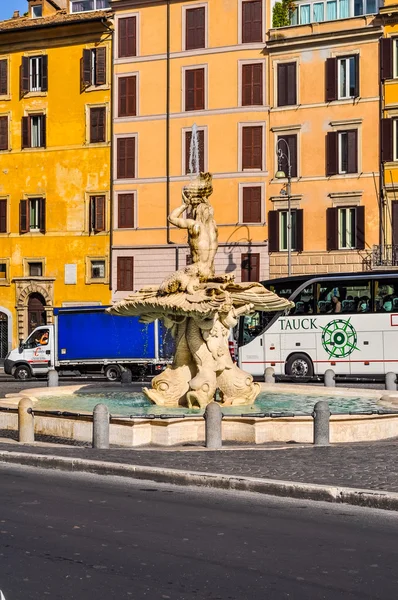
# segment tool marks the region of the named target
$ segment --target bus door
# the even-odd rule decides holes
[[[271,366],[265,363],[265,340],[264,331],[271,320],[276,314],[258,311],[250,315],[246,315],[241,318],[239,326],[239,366],[245,371],[254,376],[263,376],[266,366]]]

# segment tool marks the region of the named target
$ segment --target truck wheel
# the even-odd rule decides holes
[[[107,377],[108,381],[112,381],[112,382],[120,380],[121,376],[121,371],[119,366],[117,365],[110,365],[106,367],[105,368],[104,372],[106,379]]]
[[[28,365],[19,365],[15,370],[14,375],[15,379],[20,380],[27,380],[31,378],[31,371]]]
[[[290,356],[286,363],[285,371],[287,375],[298,377],[302,378],[303,382],[307,378],[313,376],[313,366],[312,362],[306,354],[298,353]]]

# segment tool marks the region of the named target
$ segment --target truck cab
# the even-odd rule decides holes
[[[6,374],[11,375],[20,380],[26,380],[33,376],[47,375],[50,368],[54,366],[55,353],[54,344],[54,325],[44,325],[37,328],[30,334],[26,340],[22,342],[18,348],[12,350],[6,357],[4,364],[4,370]]]

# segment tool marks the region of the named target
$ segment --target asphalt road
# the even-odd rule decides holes
[[[54,600],[143,599],[202,600],[349,600],[396,600],[398,586],[397,558],[398,516],[394,513],[349,507],[268,498],[254,495],[179,488],[163,485],[84,475],[73,475],[0,465],[0,586],[7,600],[43,600],[46,596]]]

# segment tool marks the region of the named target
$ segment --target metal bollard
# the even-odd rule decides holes
[[[57,371],[54,369],[49,369],[48,376],[48,387],[58,387],[59,385],[59,376],[58,371]]]
[[[392,372],[388,372],[385,376],[385,389],[390,391],[392,390],[396,391],[397,389],[396,378],[396,374]]]
[[[219,404],[213,401],[207,405],[204,415],[205,423],[205,447],[212,449],[218,449],[222,448],[222,412]]]
[[[104,404],[97,404],[94,409],[93,414],[93,434],[92,447],[100,449],[109,449],[109,430],[110,426],[109,417],[109,411],[108,407]]]
[[[330,413],[329,404],[326,400],[321,400],[316,403],[314,407],[313,417],[314,419],[314,445],[321,446],[325,446],[329,445],[329,437]]]
[[[265,373],[264,377],[265,383],[275,383],[275,371],[273,367],[268,367],[265,369]]]
[[[329,369],[325,371],[324,378],[324,386],[329,387],[335,387],[335,374],[333,370],[331,369]]]
[[[128,385],[132,383],[132,373],[130,369],[126,368],[127,369],[123,369],[121,373],[121,381],[122,385]]]
[[[34,423],[33,406],[32,401],[28,398],[24,398],[19,401],[18,407],[18,436],[19,442],[24,443],[34,443]]]

